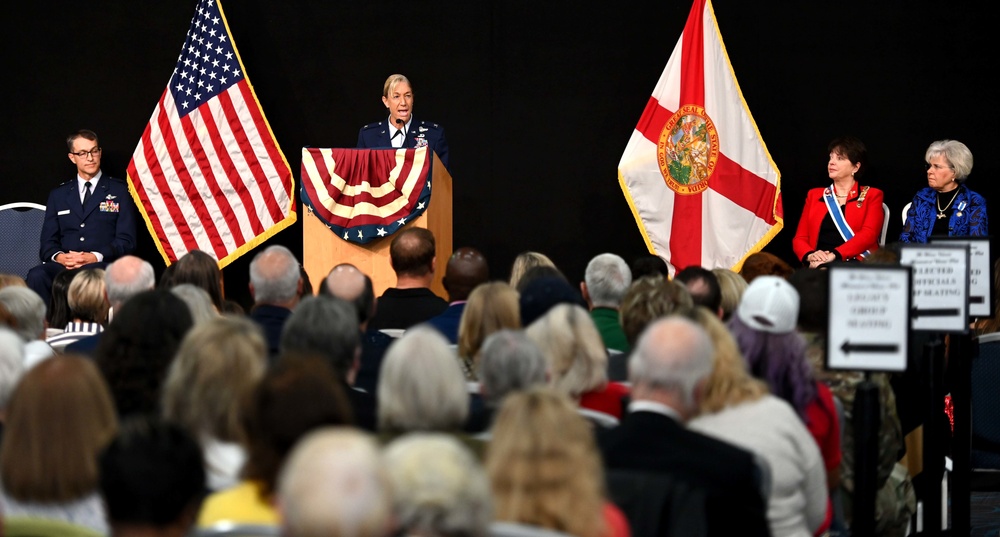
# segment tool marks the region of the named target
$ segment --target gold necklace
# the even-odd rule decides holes
[[[940,197],[937,197],[936,203],[938,211],[937,219],[942,219],[946,217],[945,211],[949,209],[954,202],[957,197],[958,193],[958,188],[956,188],[955,193],[951,199],[945,207],[941,209],[940,202]]]

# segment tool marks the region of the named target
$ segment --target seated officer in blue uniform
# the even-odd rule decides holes
[[[435,123],[424,121],[414,120],[412,114],[414,97],[409,81],[403,74],[392,74],[384,83],[382,101],[389,113],[387,120],[369,124],[360,129],[357,148],[413,148],[430,147],[439,157],[446,168],[449,166],[448,149],[443,127]]]
[[[133,253],[136,243],[136,210],[127,185],[123,180],[104,175],[100,170],[101,152],[97,136],[92,130],[82,130],[68,136],[69,158],[77,167],[77,177],[61,184],[51,192],[48,198],[45,217],[40,237],[40,257],[42,264],[31,269],[26,278],[28,285],[49,304],[52,282],[55,275],[64,270],[78,268],[102,268],[119,257]]]

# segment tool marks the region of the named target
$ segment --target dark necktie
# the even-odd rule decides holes
[[[90,181],[85,181],[85,192],[83,198],[84,207],[91,197],[92,193],[91,188],[92,186]]]
[[[397,130],[395,134],[392,136],[391,140],[393,140],[398,136],[403,135],[403,131],[400,129],[401,130]],[[404,137],[405,139],[405,136]]]

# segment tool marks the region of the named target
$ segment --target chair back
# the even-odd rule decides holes
[[[879,240],[879,245],[880,247],[885,245],[886,238],[890,216],[890,212],[889,208],[887,204],[883,203],[882,206],[884,215],[882,228]]]
[[[605,474],[609,498],[623,513],[628,521],[632,537],[663,536],[702,537],[708,535],[708,491],[702,487],[668,475],[654,472],[608,469]]]
[[[619,425],[619,419],[612,415],[607,413],[580,407],[578,410],[579,414],[586,418],[601,428],[612,428]]]
[[[196,528],[189,533],[189,537],[276,537],[280,535],[280,531],[279,527],[274,525],[252,524],[245,524],[229,522],[219,522],[211,526]]]
[[[978,338],[979,348],[978,356],[972,357],[971,374],[972,439],[971,462],[972,469],[1000,470],[1000,392],[996,389],[1000,384],[1000,333],[991,333]]]
[[[912,202],[908,202],[903,208],[901,213],[902,223],[905,225],[907,219],[907,215],[910,208],[912,204]]]
[[[3,519],[2,534],[6,537],[100,537],[102,534],[92,529],[60,520],[23,516],[11,516]]]
[[[25,202],[20,202],[0,205],[0,273],[15,274],[25,279],[29,270],[40,263],[39,255],[41,230],[44,220],[46,207],[35,203]]]
[[[569,534],[549,529],[531,525],[507,522],[493,522],[490,526],[490,533],[491,537],[570,537]]]

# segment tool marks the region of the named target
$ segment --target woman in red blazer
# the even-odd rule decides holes
[[[867,150],[861,140],[851,137],[842,137],[832,141],[829,146],[828,174],[833,184],[823,188],[814,188],[808,192],[793,243],[793,250],[804,265],[814,268],[830,262],[860,260],[869,253],[877,249],[884,219],[882,191],[872,187],[860,185],[856,179],[862,176]]]

